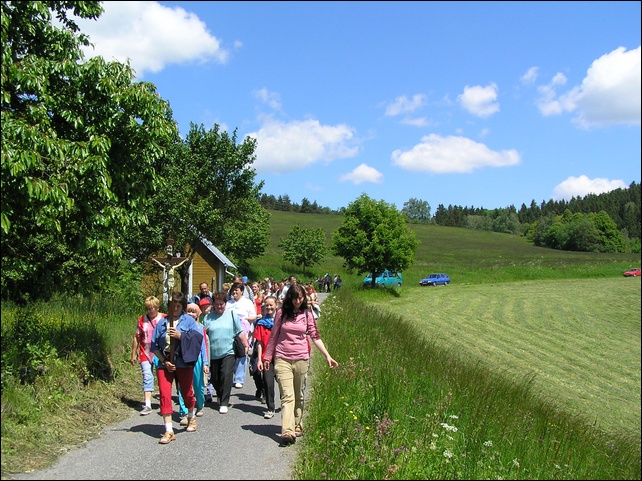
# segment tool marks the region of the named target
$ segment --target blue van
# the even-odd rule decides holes
[[[375,283],[377,287],[388,286],[402,286],[402,272],[391,271],[387,269],[380,273],[376,273],[375,279]],[[372,285],[372,273],[369,273],[363,280],[364,287],[368,287]]]

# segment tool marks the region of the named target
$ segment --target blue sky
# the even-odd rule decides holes
[[[499,208],[605,192],[640,181],[641,57],[640,2],[133,2],[104,2],[105,13],[97,20],[78,22],[95,46],[85,54],[131,62],[139,80],[155,83],[161,97],[169,101],[182,136],[187,133],[191,122],[209,129],[217,122],[223,130],[257,138],[256,181],[265,180],[263,192],[276,196],[288,194],[294,203],[306,198],[332,210],[345,207],[363,193],[401,208],[411,198],[427,201],[433,214],[439,204]]]

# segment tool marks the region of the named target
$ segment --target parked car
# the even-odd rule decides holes
[[[388,286],[402,286],[402,273],[395,271],[391,271],[387,269],[380,273],[376,273],[375,278],[375,283],[377,287]],[[363,280],[364,287],[372,286],[372,273],[369,273]]]
[[[432,286],[443,285],[445,286],[449,284],[451,279],[447,274],[443,273],[433,273],[422,279],[418,282],[422,286]]]
[[[622,274],[626,277],[636,276],[640,276],[642,275],[641,270],[641,268],[633,268],[628,270]]]

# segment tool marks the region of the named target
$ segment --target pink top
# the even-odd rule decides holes
[[[307,311],[300,311],[294,315],[294,319],[282,319],[282,311],[280,308],[276,313],[275,321],[267,348],[264,355],[264,360],[272,362],[275,358],[279,358],[290,361],[301,360],[309,360],[310,352],[307,336],[309,335],[312,340],[318,340],[320,337],[317,329],[316,322],[313,315]]]
[[[152,362],[153,358],[153,354],[151,352],[151,341],[153,332],[158,320],[167,315],[159,312],[157,316],[153,319],[150,319],[146,314],[139,317],[137,327],[135,334],[136,339],[139,341],[139,351],[138,355],[139,359],[139,363],[146,361]]]

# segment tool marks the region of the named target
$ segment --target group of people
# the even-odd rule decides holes
[[[258,282],[248,284],[247,277],[235,277],[232,284],[215,293],[210,292],[206,283],[201,283],[199,292],[189,299],[183,293],[174,292],[168,300],[168,314],[160,313],[160,301],[152,295],[145,300],[146,314],[139,317],[133,341],[131,362],[140,364],[143,381],[144,402],[140,415],[152,413],[151,399],[154,388],[153,369],[157,373],[161,414],[165,429],[158,443],[167,444],[177,439],[173,427],[172,386],[176,381],[179,403],[180,422],[189,433],[197,430],[196,418],[202,416],[205,402],[216,397],[220,414],[228,413],[232,387],[242,388],[248,367],[256,387],[256,398],[266,405],[265,419],[271,419],[275,414],[275,381],[279,387],[281,406],[281,445],[293,444],[302,433],[303,399],[312,345],[318,348],[331,368],[339,365],[328,352],[319,334],[316,323],[320,311],[318,297],[311,282],[305,286],[297,282],[295,276],[291,276],[278,291],[266,290]],[[234,353],[234,339],[238,336],[244,347],[245,355],[237,357]]]

